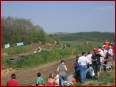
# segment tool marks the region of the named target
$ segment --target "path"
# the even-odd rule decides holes
[[[53,73],[54,75],[55,77],[55,75],[54,71],[56,70],[58,65],[60,62],[61,61],[56,61],[58,62],[47,63],[49,64],[44,64],[34,68],[29,69],[25,69],[15,70],[14,71],[12,70],[7,73],[3,74],[3,73],[2,71],[1,84],[3,86],[5,86],[8,79],[10,79],[11,72],[12,73],[16,73],[17,79],[17,80],[19,83],[19,85],[23,85],[24,87],[24,85],[35,84],[35,81],[37,77],[37,73],[40,72],[41,72],[43,79],[44,77],[45,82],[47,82],[48,75],[51,73]],[[67,71],[68,74],[72,72],[74,72],[74,66],[75,56],[71,56],[73,57],[69,57],[68,59],[65,59],[67,68],[68,68],[68,73]]]

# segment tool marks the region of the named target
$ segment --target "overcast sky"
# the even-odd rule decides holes
[[[101,2],[96,1],[92,2],[88,1],[84,2],[75,1],[75,2],[70,1],[66,2],[62,1],[63,2],[55,2],[46,1],[48,2],[32,1],[25,1],[21,2],[17,1],[18,2],[8,1],[2,1],[2,9],[1,7],[2,12],[2,16],[6,17],[9,16],[20,18],[32,19],[31,20],[34,25],[39,25],[43,28],[46,33],[63,32],[88,32],[93,31],[110,32],[114,32],[115,28],[115,6],[114,2]]]

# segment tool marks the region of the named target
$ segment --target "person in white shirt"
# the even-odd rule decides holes
[[[92,67],[92,57],[91,59],[92,55],[90,52],[91,51],[88,51],[88,55],[86,56],[89,61],[89,67]]]
[[[112,46],[109,46],[108,49],[108,56],[109,54],[108,59],[111,60],[113,63],[113,54],[114,56]]]
[[[55,71],[56,75],[54,79],[55,79],[56,86],[59,86],[59,72],[57,70]]]
[[[87,69],[87,64],[89,64],[89,60],[87,59],[86,54],[85,52],[82,52],[82,56],[80,58],[79,56],[78,63],[81,67],[80,68],[80,79],[82,83],[85,82]]]
[[[111,56],[112,58],[113,54],[113,51],[111,46],[109,46],[108,50],[108,54],[112,55]]]
[[[106,56],[108,51],[107,52],[107,47],[105,45],[103,48],[104,55]]]
[[[102,56],[100,58],[101,65],[100,70],[101,73],[103,70],[103,65],[105,56],[101,46],[99,48],[98,46],[98,50],[101,52],[99,52]]]

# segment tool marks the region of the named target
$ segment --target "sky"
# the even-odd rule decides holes
[[[8,16],[20,18],[31,19],[31,20],[34,25],[38,25],[42,27],[46,33],[65,32],[73,33],[74,32],[89,32],[93,31],[108,32],[115,32],[115,2],[106,2],[96,1],[92,2],[88,1],[83,2],[77,1],[74,2],[70,1],[55,1],[57,2],[49,1],[40,1],[19,1],[1,1],[1,15],[4,17],[8,17]]]

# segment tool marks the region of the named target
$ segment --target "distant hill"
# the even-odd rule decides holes
[[[59,36],[60,40],[63,41],[97,41],[104,42],[107,38],[110,42],[114,42],[114,33],[112,32],[82,32],[74,33],[60,32],[56,32],[58,33],[54,33],[58,36]]]
[[[53,34],[71,34],[68,32],[56,32]]]

